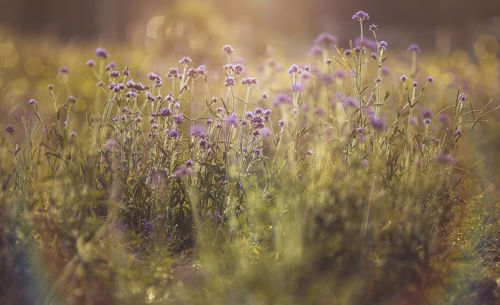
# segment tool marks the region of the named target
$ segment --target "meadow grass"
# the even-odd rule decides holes
[[[353,17],[354,26],[360,26],[361,36],[343,48],[330,33],[319,34],[309,54],[296,63],[270,56],[251,60],[260,64],[247,65],[235,55],[240,51],[228,45],[219,46],[207,66],[185,55],[169,54],[149,74],[136,49],[118,59],[99,47],[90,61],[88,51],[60,51],[73,66],[59,68],[57,78],[47,88],[41,80],[23,101],[8,99],[23,88],[20,73],[12,69],[2,89],[5,129],[0,138],[1,227],[3,299],[9,304],[424,304],[495,304],[498,300],[498,219],[494,189],[476,174],[477,147],[476,140],[486,119],[498,108],[474,83],[466,92],[454,84],[431,57],[423,57],[417,44],[410,46],[405,54],[397,51],[393,66],[385,63],[392,49],[373,25],[368,27],[369,16],[360,10]],[[41,54],[54,63],[58,50]],[[426,75],[430,69],[440,75]]]

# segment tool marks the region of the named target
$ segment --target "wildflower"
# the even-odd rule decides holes
[[[113,150],[117,143],[115,139],[108,139],[106,143],[106,147],[109,151]]]
[[[122,72],[122,74],[126,76],[130,76],[130,72],[128,67],[126,67]]]
[[[300,84],[293,84],[292,87],[292,91],[295,92],[302,92],[304,88],[304,86]]]
[[[411,125],[417,126],[418,124],[418,120],[416,118],[412,117],[411,116],[408,120]]]
[[[69,136],[74,137],[78,136],[76,135],[78,134],[74,131],[72,131],[69,135]]]
[[[381,71],[383,75],[389,75],[391,71],[391,69],[387,66],[382,66]]]
[[[467,99],[466,95],[465,95],[462,93],[460,93],[458,97],[458,101],[465,101]]]
[[[412,52],[421,53],[421,51],[420,47],[416,44],[412,44],[407,48],[407,52],[411,53]]]
[[[139,116],[137,116],[134,121],[138,123],[142,121],[142,118]]]
[[[114,61],[106,65],[105,70],[106,68],[106,71],[112,70],[112,69],[116,68],[116,64]]]
[[[211,125],[213,122],[213,120],[211,119],[207,119],[206,122],[207,125]]]
[[[271,104],[273,105],[271,106],[277,106],[281,104],[290,103],[292,102],[290,97],[282,93],[280,93],[275,99]]]
[[[222,48],[222,50],[228,54],[228,55],[233,53],[234,51],[233,47],[231,45],[227,44],[228,45],[224,45]]]
[[[237,127],[238,125],[238,118],[236,114],[234,113],[232,114],[226,118],[226,119],[225,123],[233,127]]]
[[[313,153],[313,151],[311,150],[307,150],[306,154],[307,152],[307,155],[311,156]]]
[[[54,86],[55,85],[50,84],[47,86],[47,90],[50,90],[48,91],[53,90]]]
[[[316,45],[326,48],[333,48],[337,42],[337,38],[330,34],[325,32],[318,35],[314,41]]]
[[[376,50],[378,47],[377,43],[375,41],[365,38],[362,39],[359,37],[355,39],[354,44],[357,48],[366,47],[373,50]]]
[[[77,98],[73,96],[69,96],[67,99],[67,102],[72,103],[76,103],[77,99]]]
[[[348,108],[359,108],[359,102],[353,97],[349,96],[345,98],[343,102],[345,107]]]
[[[173,67],[169,70],[169,71],[166,76],[169,78],[174,77],[172,78],[176,78],[178,76],[178,72],[179,73],[177,68]]]
[[[457,135],[463,135],[463,134],[462,130],[458,129],[455,131],[456,136]]]
[[[155,80],[159,79],[159,76],[156,74],[152,72],[150,72],[147,74],[148,78],[152,81],[156,81]]]
[[[188,56],[184,56],[183,59],[182,57],[180,61],[179,59],[179,63],[181,64],[188,65],[192,62],[192,59]]]
[[[30,99],[28,102],[28,104],[33,105],[37,104],[35,103],[37,102],[33,99]]]
[[[371,54],[372,59],[376,60],[377,58],[377,54],[373,52]]]
[[[379,50],[380,49],[384,49],[388,47],[388,43],[385,41],[380,41],[378,45]]]
[[[61,74],[65,74],[69,73],[69,68],[66,66],[61,67],[59,69],[59,73]]]
[[[191,167],[194,163],[195,162],[191,159],[187,160],[184,164],[185,165],[188,167]]]
[[[427,79],[427,80],[429,83],[433,83],[434,82],[434,78],[432,76],[428,76]]]
[[[370,24],[368,29],[370,30],[368,31],[376,32],[378,29],[378,25],[372,24]]]
[[[350,56],[352,54],[352,50],[350,49],[346,49],[343,54],[346,56]]]
[[[183,121],[184,117],[182,113],[180,113],[173,116],[174,119],[177,124],[181,124]]]
[[[315,45],[311,47],[310,52],[313,56],[321,56],[322,52],[323,52],[320,46],[316,45]]]
[[[179,136],[179,134],[175,129],[171,129],[173,130],[170,130],[168,134],[170,134],[168,135],[175,138]]]
[[[173,113],[170,108],[166,107],[165,107],[160,110],[160,114],[163,118],[164,117],[171,115]]]
[[[248,77],[246,78],[242,78],[241,83],[241,84],[246,85],[258,84],[258,79],[255,77]]]
[[[86,63],[87,66],[90,67],[94,67],[96,64],[94,60],[88,60]]]
[[[358,10],[352,17],[352,19],[355,21],[360,21],[360,22],[364,20],[369,20],[370,18],[370,17],[367,13],[362,10]]]
[[[118,71],[113,71],[109,73],[110,77],[118,77],[120,76],[120,72]]]
[[[454,165],[456,162],[456,160],[450,155],[442,153],[439,153],[435,158],[435,159],[438,163],[445,164]]]
[[[182,177],[191,175],[195,172],[194,171],[191,167],[181,166],[183,167],[180,167],[174,171],[174,175],[179,178],[183,178]]]
[[[13,134],[15,131],[15,127],[11,125],[7,125],[5,128],[5,131],[10,134]]]
[[[207,71],[206,72],[206,67],[205,65],[202,65],[198,66],[195,70],[196,73],[200,75],[205,75]]]
[[[271,135],[271,131],[269,128],[265,127],[264,127],[259,130],[259,135],[263,136],[261,137],[266,137]]]
[[[283,127],[285,125],[285,121],[281,119],[278,121],[278,125],[281,127]]]
[[[229,86],[234,86],[235,84],[235,78],[232,76],[227,76],[225,80],[225,81],[224,85],[228,87]]]
[[[451,120],[450,121],[450,117],[447,114],[443,113],[438,116],[438,120],[444,125],[449,125]]]
[[[137,97],[137,93],[133,91],[130,91],[126,93],[126,97],[130,98],[133,97],[135,97],[133,98]]]
[[[376,77],[374,81],[376,82],[374,83],[379,83],[383,80],[382,79],[378,77],[377,78]]]
[[[426,118],[423,120],[424,124],[428,125],[431,124],[431,119],[430,118]]]
[[[104,58],[102,59],[107,59],[109,56],[108,52],[104,49],[99,47],[100,48],[97,48],[95,53],[97,57]]]
[[[417,87],[419,84],[419,82],[417,81],[413,81],[412,83],[413,87]]]
[[[404,74],[400,76],[400,80],[404,82],[407,80],[407,76]]]
[[[206,137],[206,132],[205,128],[201,125],[195,125],[191,128],[190,133],[193,136],[203,138],[201,137]]]
[[[262,98],[266,99],[270,96],[268,94],[264,93],[262,96]]]
[[[299,72],[299,69],[297,65],[293,64],[294,65],[291,65],[288,71],[289,75],[290,74]]]
[[[428,118],[432,117],[432,111],[430,109],[426,108],[425,108],[420,112],[420,116],[423,118]]]
[[[376,116],[370,116],[370,124],[375,130],[379,130],[381,131],[386,129],[387,128],[387,124],[384,119],[378,118],[374,117]]]

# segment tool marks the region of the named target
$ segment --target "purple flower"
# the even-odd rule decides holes
[[[433,83],[434,82],[434,78],[432,76],[428,76],[427,79],[428,82]]]
[[[426,118],[423,120],[424,124],[428,124],[427,125],[431,124],[431,119],[430,118]]]
[[[259,131],[259,133],[262,137],[266,137],[271,135],[271,130],[269,128],[265,127],[263,129],[262,127]]]
[[[306,154],[307,152],[307,156],[308,154],[309,156],[313,154],[313,151],[311,150],[307,150]]]
[[[222,48],[222,50],[228,54],[228,55],[234,52],[234,50],[232,46],[228,44],[226,46],[225,44]]]
[[[74,137],[78,136],[76,135],[78,134],[74,131],[72,131],[69,135],[69,136]]]
[[[299,71],[299,69],[297,65],[293,64],[294,65],[291,65],[288,71],[289,74],[296,73],[300,72]]]
[[[447,114],[443,113],[438,116],[438,120],[444,125],[449,125],[451,121],[449,116]]]
[[[314,42],[315,44],[325,48],[333,48],[337,42],[337,38],[330,34],[325,32],[326,33],[322,33],[317,36]]]
[[[350,56],[352,54],[352,50],[350,49],[346,49],[343,54],[346,56]]]
[[[177,124],[181,124],[183,121],[184,117],[182,113],[179,113],[173,116],[173,117],[175,121]]]
[[[97,48],[95,53],[97,57],[103,58],[105,59],[109,57],[109,56],[108,52],[104,49],[99,47],[100,48]]]
[[[179,73],[177,68],[173,67],[169,70],[169,71],[166,76],[169,78],[173,77],[175,78],[177,77]]]
[[[195,172],[194,171],[191,167],[181,166],[183,167],[180,167],[174,171],[174,175],[179,178],[183,178],[182,177],[191,175]]]
[[[200,125],[195,125],[191,128],[190,133],[193,136],[203,138],[201,137],[206,137],[206,131],[204,126]]]
[[[387,66],[382,66],[381,71],[383,75],[389,75],[391,71],[391,69]]]
[[[381,131],[386,129],[387,128],[387,124],[384,120],[380,118],[376,118],[375,116],[371,116],[370,119],[370,124],[375,130],[379,130]]]
[[[354,21],[358,21],[369,20],[370,18],[371,17],[367,13],[362,10],[358,10],[352,17],[352,18]]]
[[[360,37],[359,37],[354,40],[354,44],[356,48],[366,47],[373,50],[376,50],[378,47],[376,42],[372,40],[365,38],[364,37],[362,41]],[[357,51],[355,52],[360,52],[358,51]]]
[[[36,104],[36,101],[34,99],[30,99],[28,102],[28,104],[32,105]]]
[[[225,81],[224,85],[227,86],[234,86],[235,84],[235,78],[232,76],[227,76],[225,80]]]
[[[171,115],[172,113],[171,109],[167,107],[165,107],[160,110],[160,115],[164,117]]]
[[[380,49],[384,49],[388,47],[388,43],[385,41],[380,41],[378,45],[379,50]]]
[[[173,129],[169,131],[169,136],[174,137],[175,137],[175,138],[179,136],[179,133],[174,129]]]
[[[417,87],[419,84],[419,82],[417,81],[413,81],[412,83],[413,87]]]
[[[118,71],[113,71],[108,74],[112,77],[118,77],[120,76],[120,72]]]
[[[378,77],[377,78],[376,77],[374,81],[376,82],[374,83],[379,83],[383,80],[382,79]]]
[[[322,52],[323,52],[320,46],[316,45],[313,45],[310,50],[310,53],[314,56],[321,56]]]
[[[238,125],[238,118],[236,114],[234,113],[227,117],[225,123],[233,127],[237,127]]]
[[[353,97],[349,96],[345,98],[343,102],[345,107],[348,108],[359,108],[359,102]]]
[[[280,93],[273,101],[271,104],[273,105],[271,106],[279,106],[277,105],[288,103],[286,104],[291,104],[291,99],[289,96],[282,93]]]
[[[140,122],[142,121],[142,118],[139,116],[135,118],[135,122],[139,123]]]
[[[69,68],[66,66],[61,67],[59,69],[59,73],[64,74],[70,73],[69,72]]]
[[[407,80],[407,76],[404,74],[400,76],[400,80],[404,82]]]
[[[189,56],[185,56],[179,60],[180,65],[181,64],[188,65],[192,62],[192,60]]]
[[[115,139],[108,139],[106,143],[106,149],[110,151],[114,149],[117,143]]]
[[[255,77],[248,77],[246,78],[242,78],[241,83],[241,84],[246,85],[258,84],[258,79]]]
[[[72,103],[76,103],[77,99],[77,98],[73,96],[69,96],[67,99],[67,102]]]
[[[374,32],[378,30],[378,25],[373,24],[369,25],[369,29],[368,27],[369,31],[370,31]]]
[[[461,93],[458,95],[458,101],[465,101],[467,98],[465,94]]]
[[[432,111],[430,109],[426,108],[425,108],[420,112],[420,116],[423,118],[428,118],[432,117]]]
[[[159,76],[156,74],[152,72],[150,72],[147,74],[148,78],[152,81],[156,81],[155,80],[159,79]]]
[[[9,133],[9,134],[13,134],[15,131],[15,127],[11,125],[7,125],[5,128],[5,131]]]
[[[407,48],[407,52],[411,53],[412,52],[421,53],[421,51],[420,47],[416,44],[412,44]]]
[[[87,66],[90,67],[94,67],[96,64],[94,60],[88,60],[86,63]]]
[[[450,155],[442,153],[439,153],[435,158],[435,160],[439,163],[447,165],[454,165],[456,162],[456,160]]]

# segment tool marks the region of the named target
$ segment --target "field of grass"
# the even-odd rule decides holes
[[[47,38],[24,38],[0,31],[0,195],[0,304],[494,304],[500,303],[499,185],[500,119],[499,109],[500,83],[499,43],[494,36],[481,36],[473,47],[473,55],[458,49],[446,57],[413,45],[406,50],[393,49],[363,11],[354,14],[352,27],[360,28],[360,38],[343,45],[327,32],[317,36],[309,52],[298,58],[289,58],[278,50],[237,49],[237,41],[224,41],[224,35],[215,34],[217,26],[204,26],[203,20],[157,44],[136,46],[114,45],[63,44]]]

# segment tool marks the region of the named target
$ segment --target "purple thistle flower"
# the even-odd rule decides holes
[[[180,65],[181,64],[188,65],[192,62],[192,60],[189,56],[185,56],[179,60]]]
[[[321,56],[322,52],[323,52],[320,46],[316,45],[313,45],[310,50],[309,52],[314,56]]]
[[[59,73],[64,74],[70,73],[69,72],[69,68],[66,66],[61,67],[59,69]]]
[[[100,48],[97,48],[95,53],[97,57],[104,58],[102,59],[107,59],[109,56],[108,52],[104,49],[99,47]]]
[[[241,84],[246,85],[258,84],[258,79],[255,77],[248,77],[246,78],[242,78],[241,83]]]
[[[417,81],[413,81],[412,83],[413,87],[417,87],[419,84],[419,82]]]
[[[201,138],[206,137],[206,131],[204,126],[200,125],[195,125],[191,128],[190,133],[191,135],[196,137],[200,137]]]
[[[352,17],[352,19],[355,21],[360,21],[360,22],[364,20],[369,20],[370,18],[371,17],[367,13],[362,10],[358,10]]]
[[[150,72],[147,74],[148,78],[152,81],[156,81],[155,80],[159,79],[159,76],[156,74],[152,72]]]
[[[169,131],[169,136],[173,137],[175,138],[179,136],[179,133],[174,129],[173,129]]]
[[[222,48],[222,50],[228,54],[228,55],[233,53],[234,51],[233,47],[231,45],[227,44],[228,45],[224,45]]]
[[[113,150],[115,147],[117,143],[115,139],[108,139],[106,143],[106,149],[109,151]]]
[[[234,113],[227,117],[225,122],[230,126],[235,127],[239,126],[238,125],[238,118],[236,114]]]
[[[173,116],[173,117],[175,121],[177,124],[181,124],[183,121],[184,117],[182,113],[179,113]]]
[[[105,70],[106,68],[106,71],[112,70],[112,69],[116,68],[116,64],[114,61],[106,65]]]
[[[179,73],[177,68],[173,67],[169,70],[169,71],[166,76],[169,78],[174,77],[172,78],[176,78],[177,77]]]
[[[211,125],[213,122],[213,120],[211,119],[207,119],[206,122],[207,125]]]
[[[230,86],[234,86],[235,84],[235,78],[232,76],[227,76],[225,80],[225,81],[224,85],[228,87]]]
[[[325,48],[333,48],[337,42],[337,38],[330,34],[325,32],[326,33],[322,33],[317,36],[314,42],[315,44]]]
[[[376,118],[375,116],[370,116],[370,125],[376,130],[377,130],[381,131],[386,129],[387,128],[387,124],[386,121],[380,118]]]
[[[407,52],[411,53],[412,52],[421,53],[421,51],[420,47],[416,44],[412,44],[407,48]]]
[[[10,135],[14,134],[15,130],[15,127],[11,125],[7,125],[5,128],[5,131],[10,134],[12,134]]]
[[[183,167],[180,167],[174,171],[174,175],[179,178],[183,178],[182,177],[191,175],[195,172],[194,171],[191,167],[181,166]]]
[[[400,80],[404,82],[407,80],[407,76],[404,74],[400,76]]]
[[[457,135],[463,135],[463,134],[462,130],[458,129],[455,131],[456,136]]]
[[[297,65],[293,64],[294,65],[291,65],[288,71],[289,74],[296,73],[300,72],[299,71],[299,69]]]

